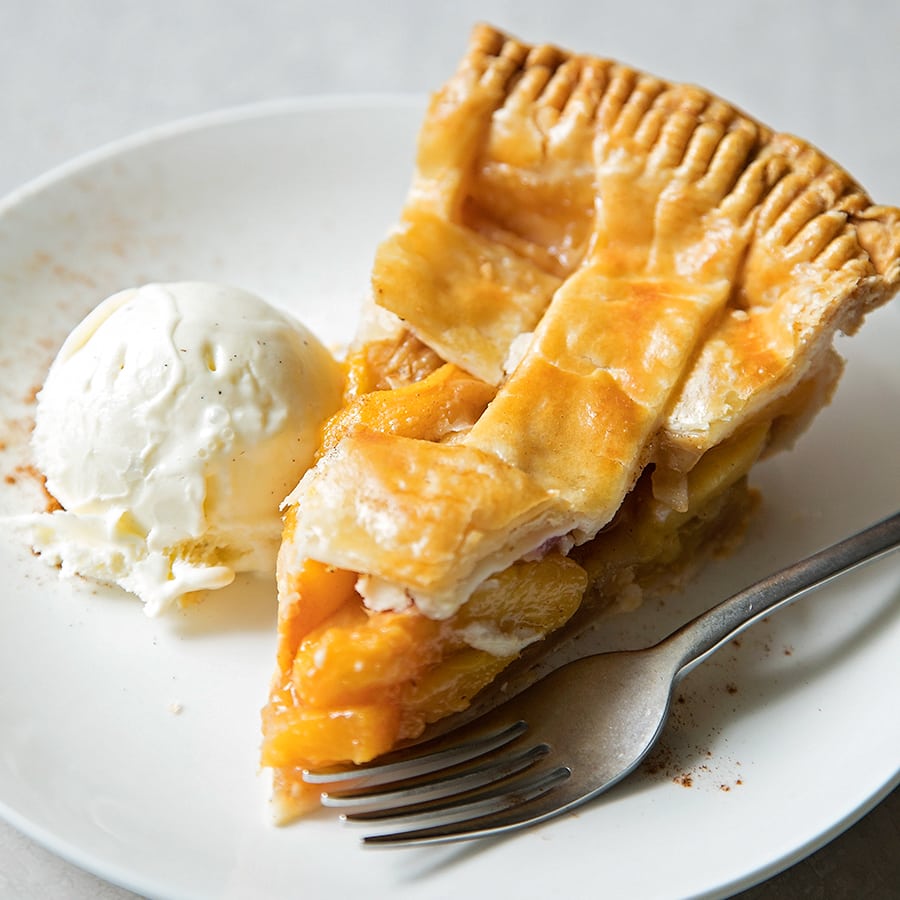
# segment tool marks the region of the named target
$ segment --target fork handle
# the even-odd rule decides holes
[[[838,576],[896,549],[900,544],[900,511],[857,533],[767,577],[748,587],[679,628],[656,646],[673,654],[674,670],[680,677],[690,671],[722,646],[767,615]]]

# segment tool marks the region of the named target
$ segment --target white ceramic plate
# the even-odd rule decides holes
[[[605,896],[676,897],[726,895],[788,865],[848,826],[898,782],[900,719],[892,713],[900,655],[900,559],[887,557],[781,612],[688,677],[659,752],[630,781],[587,809],[526,832],[481,843],[385,852],[360,850],[356,833],[325,814],[276,830],[267,818],[265,778],[257,772],[258,716],[273,663],[275,598],[269,581],[243,581],[197,608],[159,620],[146,620],[138,602],[112,590],[61,581],[6,528],[0,546],[0,813],[29,835],[88,870],[145,895],[216,898],[326,896],[415,898],[500,896],[513,878],[527,896],[576,895],[588,884]],[[237,283],[297,312],[323,338],[336,341],[350,334],[375,245],[398,212],[410,175],[421,101],[389,99],[283,103],[229,113],[155,132],[95,154],[21,190],[0,208],[0,516],[41,508],[42,498],[26,452],[35,391],[64,335],[96,302],[119,288],[151,280],[206,279]],[[610,645],[650,640],[746,582],[900,508],[900,309],[874,314],[859,337],[841,343],[850,363],[838,395],[795,450],[762,466],[756,479],[767,499],[742,551],[709,569],[690,593],[609,623]]]

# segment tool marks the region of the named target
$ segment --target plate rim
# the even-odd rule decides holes
[[[422,107],[428,97],[426,93],[398,92],[351,92],[330,94],[324,93],[279,97],[207,110],[151,125],[112,139],[77,154],[28,179],[0,197],[0,219],[33,196],[112,158],[158,142],[214,127],[299,112],[315,111],[389,108],[393,109]]]

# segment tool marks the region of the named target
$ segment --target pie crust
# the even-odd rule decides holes
[[[274,769],[276,813],[286,819],[316,800],[299,778],[303,766],[365,761],[464,706],[529,644],[563,627],[577,610],[634,607],[647,590],[671,585],[702,559],[737,538],[755,501],[746,474],[759,457],[791,444],[833,392],[843,366],[832,345],[836,332],[853,333],[867,312],[890,299],[900,283],[900,210],[875,205],[844,170],[801,139],[773,131],[699,87],[670,83],[615,62],[524,43],[481,24],[455,74],[432,98],[420,134],[415,175],[397,226],[376,251],[370,301],[348,358],[346,405],[326,427],[318,459],[288,499],[279,568],[278,666],[263,717],[263,764]]]

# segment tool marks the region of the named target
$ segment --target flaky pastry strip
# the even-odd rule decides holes
[[[570,54],[550,46],[530,47],[486,25],[473,31],[469,52],[451,80],[434,97],[422,133],[417,171],[403,216],[414,217],[423,210],[469,230],[560,278],[567,277],[595,253],[598,234],[606,234],[608,254],[627,254],[626,267],[657,224],[637,179],[600,185],[611,164],[653,176],[679,169],[703,190],[731,174],[766,179],[773,191],[755,194],[759,222],[744,249],[747,256],[736,272],[726,314],[673,408],[659,439],[673,465],[690,465],[705,451],[813,373],[836,329],[851,330],[860,316],[892,295],[900,276],[900,224],[897,210],[874,205],[849,175],[809,145],[789,135],[777,134],[701,88],[670,83],[612,61]],[[457,354],[445,347],[452,361],[495,379],[498,360],[506,357],[517,329],[528,330],[527,317],[510,317],[491,334],[500,344]],[[435,335],[448,317],[434,318],[430,295],[410,311],[401,273],[394,272],[394,286],[377,298],[387,309],[396,308],[413,331]],[[706,227],[694,213],[692,196],[684,193],[677,204],[681,221],[690,227]],[[789,341],[790,317],[799,308],[806,337]],[[478,329],[462,309],[453,327],[460,333]],[[594,220],[612,210],[615,224],[599,230]],[[766,338],[773,339],[776,350],[765,349]]]

